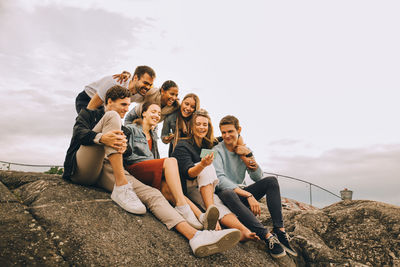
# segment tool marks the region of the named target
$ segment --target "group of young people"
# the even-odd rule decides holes
[[[103,78],[86,86],[76,99],[76,109],[78,114],[73,130],[73,134],[64,164],[64,178],[78,184],[99,186],[111,192],[111,199],[126,211],[136,214],[146,214],[146,206],[169,230],[173,228],[187,238],[195,256],[201,257],[224,251],[236,245],[239,241],[262,240],[266,243],[266,249],[273,257],[278,258],[289,254],[297,256],[296,252],[289,243],[289,237],[284,228],[279,185],[276,177],[265,177],[252,152],[244,143],[239,122],[236,117],[229,115],[221,119],[219,126],[222,136],[218,138],[214,137],[213,126],[208,112],[200,107],[200,98],[194,93],[187,94],[180,103],[178,99],[179,87],[175,82],[170,80],[163,83],[160,89],[153,87],[156,75],[153,69],[147,66],[138,66],[132,76],[127,72]],[[271,232],[255,217],[261,213],[259,201],[265,195],[274,227]],[[162,142],[169,145],[168,158],[160,158],[157,141],[157,125],[163,120],[161,135]],[[254,183],[248,186],[243,185],[246,171]],[[131,102],[136,103],[135,107],[128,113]]]

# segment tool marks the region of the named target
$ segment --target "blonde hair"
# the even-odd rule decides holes
[[[181,137],[180,134],[181,130],[189,135],[190,134],[191,124],[190,120],[193,116],[193,114],[190,115],[190,118],[186,119],[184,119],[181,112],[180,107],[179,108],[177,114],[175,136],[173,143],[173,150]],[[188,98],[193,98],[195,102],[195,108],[193,113],[200,109],[200,101],[199,97],[195,94],[194,93],[190,93],[186,95],[185,96],[181,102],[182,104],[184,100]]]
[[[215,138],[214,137],[213,131],[213,127],[210,116],[209,116],[208,112],[204,109],[199,109],[193,113],[191,120],[190,137],[188,137],[194,141],[194,137],[193,130],[194,129],[197,117],[203,117],[207,118],[208,122],[208,130],[206,135],[203,139],[203,143],[205,143],[207,149],[208,148],[212,148],[214,145]]]

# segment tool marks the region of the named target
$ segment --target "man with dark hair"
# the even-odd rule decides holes
[[[142,103],[146,94],[152,87],[156,75],[153,69],[147,66],[138,66],[135,70],[132,80],[130,73],[125,71],[119,75],[107,76],[86,86],[84,90],[76,97],[75,106],[78,114],[83,107],[93,110],[101,107],[105,103],[105,95],[108,89],[115,85],[120,85],[123,87],[128,89],[132,93],[131,98],[131,102]]]
[[[216,190],[219,197],[230,210],[237,215],[239,219],[244,225],[257,234],[259,238],[265,242],[272,257],[278,258],[286,255],[287,252],[292,255],[297,256],[296,252],[289,243],[289,237],[285,231],[283,223],[281,200],[279,185],[276,177],[263,177],[263,173],[256,161],[251,150],[244,145],[239,145],[238,140],[241,130],[238,119],[233,116],[229,115],[222,118],[219,125],[223,141],[214,147],[215,154],[214,165],[219,181]],[[268,230],[256,217],[261,211],[258,200],[264,196],[266,196],[267,204],[273,224],[273,233],[270,233]],[[250,177],[255,183],[251,185],[241,188],[245,178],[246,170]]]
[[[90,110],[86,108],[82,109],[77,118],[73,130],[73,134],[64,164],[64,171],[63,178],[67,179],[79,184],[104,186],[110,179],[115,180],[113,187],[111,198],[119,205],[126,210],[133,213],[142,214],[147,210],[137,197],[126,177],[124,173],[122,154],[126,149],[127,145],[127,140],[121,129],[122,125],[121,120],[129,109],[131,94],[129,90],[116,84],[108,90],[105,96],[106,106],[106,113],[103,109]],[[103,171],[104,167],[106,163],[111,165],[112,173]]]
[[[221,252],[231,248],[239,242],[241,232],[233,228],[219,231],[211,231],[207,229],[199,231],[194,228],[172,207],[158,189],[143,184],[132,176],[123,168],[122,155],[125,151],[127,146],[127,139],[121,130],[122,124],[122,119],[129,108],[131,95],[129,90],[117,85],[109,89],[105,96],[105,114],[102,109],[90,110],[83,107],[77,118],[74,126],[72,140],[65,159],[63,178],[79,184],[98,186],[112,192],[111,197],[116,203],[129,212],[137,214],[144,214],[146,210],[145,204],[156,217],[166,225],[168,229],[175,229],[189,240],[190,246],[195,256],[202,257]]]

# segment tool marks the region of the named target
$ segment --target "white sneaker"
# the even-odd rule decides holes
[[[180,206],[176,206],[175,209],[190,225],[196,229],[200,230],[203,229],[203,224],[200,223],[191,209],[188,203],[187,205]]]
[[[241,234],[238,229],[224,229],[226,230],[215,231],[205,230],[196,232],[195,236],[189,241],[189,243],[193,252],[196,257],[203,257],[224,251],[229,249],[236,245],[239,242]]]
[[[205,213],[201,215],[200,220],[201,224],[202,223],[205,230],[215,230],[215,228],[219,218],[219,212],[218,208],[214,205],[210,205],[207,209]]]
[[[130,183],[120,186],[116,186],[115,184],[111,195],[111,199],[115,202],[121,207],[127,211],[131,213],[138,214],[145,214],[146,212],[146,208],[137,196],[132,187],[131,183]]]

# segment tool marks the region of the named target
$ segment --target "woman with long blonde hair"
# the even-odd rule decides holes
[[[194,112],[200,108],[200,100],[198,96],[193,93],[189,93],[184,97],[178,110],[168,115],[164,121],[161,136],[163,143],[170,144],[169,149],[168,155],[171,156],[175,146],[180,139],[188,136],[190,132],[190,121]]]

